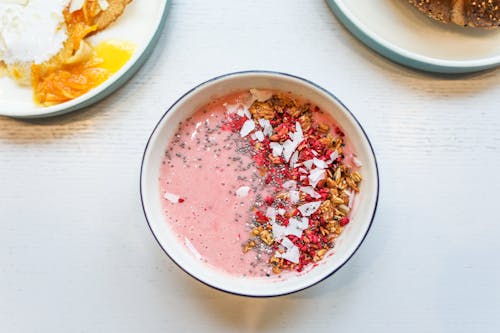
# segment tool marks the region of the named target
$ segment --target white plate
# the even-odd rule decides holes
[[[114,23],[103,31],[90,38],[91,42],[96,43],[102,40],[115,39],[133,42],[136,46],[135,53],[125,66],[105,82],[94,89],[75,99],[64,103],[48,107],[41,107],[34,104],[32,97],[32,87],[21,87],[11,79],[7,77],[0,78],[0,115],[24,118],[44,117],[58,115],[86,107],[104,98],[120,87],[135,73],[150,54],[159,36],[165,22],[168,0],[134,0],[126,9],[123,15]]]
[[[465,28],[451,24],[443,24],[429,18],[422,14],[405,0],[327,0],[333,11],[346,27],[357,37],[371,48],[394,61],[407,66],[427,71],[446,73],[466,73],[495,67],[500,65],[500,29],[492,30]]]

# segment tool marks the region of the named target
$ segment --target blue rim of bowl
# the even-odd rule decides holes
[[[363,43],[379,54],[401,65],[415,69],[433,73],[450,74],[462,74],[476,72],[500,66],[500,61],[481,63],[481,61],[472,61],[468,62],[462,61],[449,61],[431,58],[412,53],[382,39],[377,41],[376,36],[366,29],[360,24],[355,22],[338,4],[339,0],[325,0],[332,11],[346,28],[357,38]]]
[[[315,83],[301,77],[286,73],[275,71],[257,70],[242,71],[234,72],[218,76],[203,82],[186,92],[171,105],[158,121],[150,135],[144,150],[140,170],[140,175],[139,182],[141,203],[144,215],[149,228],[155,239],[163,251],[180,269],[193,278],[205,285],[217,290],[234,295],[255,298],[268,298],[289,295],[307,289],[327,279],[339,270],[351,259],[361,246],[370,230],[374,220],[377,211],[380,188],[380,182],[377,159],[372,145],[364,129],[352,112],[332,93]],[[186,270],[185,268],[174,260],[163,246],[153,230],[147,214],[144,202],[142,183],[144,163],[149,146],[152,138],[157,129],[171,109],[175,107],[184,98],[205,85],[224,78],[241,75],[244,74],[262,74],[282,76],[299,80],[313,86],[325,93],[336,101],[352,118],[361,130],[370,148],[374,161],[376,177],[376,192],[375,203],[369,224],[361,240],[352,253],[348,256],[344,262],[331,272],[319,280],[307,286],[294,290],[288,292],[270,295],[251,295],[227,290],[213,285],[200,279]]]
[[[135,73],[139,70],[152,53],[160,37],[165,25],[168,11],[170,7],[171,1],[165,0],[165,4],[162,8],[163,12],[154,33],[145,47],[141,54],[127,70],[121,74],[110,84],[100,92],[90,98],[84,99],[80,102],[72,106],[46,113],[38,114],[19,115],[7,114],[0,114],[0,116],[5,116],[20,119],[28,119],[45,118],[62,115],[68,113],[90,106],[102,100],[112,94],[133,77]]]

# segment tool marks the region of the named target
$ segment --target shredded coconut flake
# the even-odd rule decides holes
[[[273,156],[278,156],[278,157],[282,155],[283,150],[283,146],[280,144],[276,142],[271,142],[270,145],[271,150],[272,148],[272,152]]]
[[[285,234],[288,235],[293,235],[299,237],[301,237],[303,232],[304,231],[300,229],[294,224],[290,225],[290,224],[286,227]]]
[[[242,108],[238,106],[236,106],[237,108],[237,113],[236,111],[237,115],[240,115],[238,116],[242,117],[246,116],[243,108]],[[251,118],[246,117],[249,119]]]
[[[313,198],[321,198],[321,195],[317,192],[316,192],[312,186],[302,186],[304,187],[300,187],[300,191],[302,191],[304,193],[309,195]]]
[[[299,202],[300,198],[300,192],[295,190],[293,190],[289,192],[289,199],[292,204]]]
[[[283,156],[287,162],[289,161],[292,155],[299,145],[301,143],[297,141],[286,140],[283,144]]]
[[[300,253],[298,247],[293,244],[288,238],[284,238],[281,243],[282,246],[286,248],[286,251],[283,253],[276,252],[275,255],[278,258],[282,258],[294,263],[298,263],[299,261]]]
[[[318,183],[323,179],[324,179],[325,174],[325,170],[323,169],[317,168],[313,170],[310,173],[308,178],[309,178],[310,185],[315,188]]]
[[[293,141],[289,140],[286,140],[283,144],[283,155],[286,161],[288,162],[291,156],[297,147],[299,145],[295,145]]]
[[[262,118],[258,120],[260,125],[263,129],[263,134],[267,136],[269,136],[273,134],[273,128],[269,120]]]
[[[234,113],[235,113],[241,117],[247,116],[245,117],[250,120],[252,119],[252,118],[251,114],[246,106],[240,104],[232,105],[227,105],[227,103],[224,104],[224,105],[229,114]]]
[[[274,223],[276,218],[276,209],[272,207],[268,207],[265,215],[270,219],[271,219],[272,223]]]
[[[338,156],[339,156],[337,151],[335,151],[331,153],[328,161],[326,162],[329,164],[330,164],[338,158]]]
[[[253,119],[251,113],[249,111],[248,107],[243,106],[243,112],[246,117],[251,120]]]
[[[294,245],[292,241],[290,239],[286,238],[281,241],[281,245],[286,248],[288,249],[293,247]]]
[[[272,224],[271,222],[273,237],[274,238],[279,240],[283,238],[287,235],[287,228],[284,226],[279,225],[274,222]]]
[[[303,230],[306,230],[309,226],[309,219],[306,217],[302,217],[299,222],[297,226],[299,228]]]
[[[303,141],[304,137],[303,136],[303,132],[302,128],[300,124],[301,123],[297,121],[296,124],[296,130],[294,134],[294,141],[298,141],[299,143]]]
[[[263,132],[259,130],[260,131],[255,132],[255,136],[258,141],[261,142],[264,140],[264,136]]]
[[[239,197],[244,197],[248,196],[248,195],[250,188],[249,186],[242,186],[236,190],[236,195]]]
[[[169,201],[173,203],[179,203],[180,196],[172,193],[166,192],[163,197]]]
[[[324,161],[317,158],[313,158],[313,162],[316,167],[319,168],[324,169],[328,168],[328,164]]]
[[[255,125],[254,121],[249,119],[250,120],[245,121],[240,131],[241,138],[246,136],[255,129]]]
[[[289,219],[289,223],[287,227],[287,235],[294,235],[298,237],[302,237],[303,230],[307,229],[307,228],[309,224],[309,220],[307,217],[303,217],[299,219],[293,217]]]
[[[309,170],[311,170],[312,167],[314,162],[313,162],[312,158],[311,160],[307,160],[303,162],[303,165]]]
[[[302,205],[298,207],[299,211],[301,212],[302,216],[309,216],[315,213],[319,208],[322,202],[320,201],[316,201],[314,202],[310,202]]]
[[[283,226],[276,223],[272,223],[272,227],[273,237],[279,240],[284,239],[285,236],[292,235],[299,237],[301,237],[304,230],[308,228],[309,222],[308,218],[303,217],[299,219],[295,218],[290,218],[288,226]]]
[[[290,166],[292,166],[298,162],[299,158],[299,152],[296,150],[292,155],[290,159]]]
[[[282,185],[283,188],[287,190],[295,189],[296,187],[297,182],[294,180],[289,180],[285,182]]]
[[[203,259],[202,255],[200,254],[194,246],[189,240],[189,239],[185,237],[184,239],[184,243],[185,245],[195,257],[196,259],[201,260]]]
[[[288,163],[292,155],[303,140],[304,140],[302,128],[299,122],[296,122],[296,130],[294,133],[290,133],[289,136],[291,140],[286,140],[283,144],[283,156]]]
[[[299,263],[300,254],[299,251],[298,247],[294,245],[292,248],[288,249],[285,253],[281,254],[281,258],[285,259],[293,263]]]

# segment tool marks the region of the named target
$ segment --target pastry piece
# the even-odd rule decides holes
[[[431,18],[438,20],[444,23],[454,23],[462,26],[466,26],[484,28],[498,28],[500,25],[500,0],[409,0],[409,2]]]
[[[102,10],[94,19],[94,24],[96,24],[97,28],[96,32],[104,29],[117,19],[124,11],[126,7],[132,0],[107,0],[107,7]]]

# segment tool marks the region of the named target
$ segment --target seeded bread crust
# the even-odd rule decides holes
[[[500,0],[409,0],[409,2],[431,18],[438,20],[444,23],[454,23],[462,26],[466,26],[491,29],[500,27]]]

